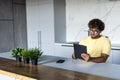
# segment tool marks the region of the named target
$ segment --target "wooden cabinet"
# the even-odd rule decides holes
[[[13,48],[19,46],[23,47],[27,47],[27,33],[26,18],[26,5],[25,0],[0,0],[0,52],[7,52],[11,50]]]

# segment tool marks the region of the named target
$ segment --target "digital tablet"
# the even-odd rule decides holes
[[[83,45],[77,44],[73,44],[75,57],[77,60],[77,58],[82,59],[83,59],[81,56],[82,53],[86,53],[87,55],[87,47]]]

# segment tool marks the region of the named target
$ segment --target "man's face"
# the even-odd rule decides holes
[[[100,35],[101,31],[100,31],[96,28],[90,28],[89,31],[91,33],[89,33],[91,37],[91,38],[95,39],[100,37]]]

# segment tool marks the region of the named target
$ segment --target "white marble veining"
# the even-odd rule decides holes
[[[1,74],[0,75],[0,80],[20,80],[12,77],[11,77]]]

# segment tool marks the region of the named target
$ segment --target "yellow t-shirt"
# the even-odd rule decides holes
[[[93,39],[89,36],[81,40],[79,44],[87,46],[87,53],[90,54],[91,57],[100,57],[101,56],[101,52],[102,53],[109,55],[110,53],[111,47],[111,43],[109,39],[101,35],[101,37],[97,39]]]

